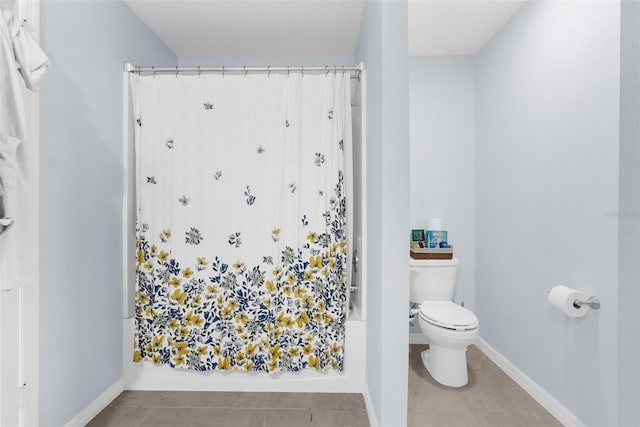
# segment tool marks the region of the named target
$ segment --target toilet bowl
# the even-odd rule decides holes
[[[419,323],[421,331],[430,340],[429,349],[422,352],[421,356],[424,366],[433,378],[443,385],[451,387],[461,387],[468,383],[466,352],[467,346],[475,342],[478,336],[478,320],[472,312],[449,301],[428,301],[420,304]]]
[[[447,260],[422,260],[410,259],[410,300],[413,305],[419,304],[419,325],[422,332],[429,341],[429,349],[422,353],[422,360],[425,367],[432,377],[441,384],[451,387],[461,387],[468,383],[466,356],[467,346],[471,344],[477,339],[479,332],[479,321],[473,312],[453,302],[454,297],[459,259],[455,258]]]

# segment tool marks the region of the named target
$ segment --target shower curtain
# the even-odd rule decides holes
[[[347,294],[347,245],[345,179],[345,157],[350,158],[351,142],[350,73],[288,73],[281,74],[207,75],[131,75],[135,119],[137,215],[136,324],[134,360],[199,371],[224,370],[277,372],[284,371],[343,369]]]

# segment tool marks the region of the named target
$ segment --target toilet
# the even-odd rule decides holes
[[[422,352],[421,356],[424,366],[432,377],[440,384],[451,387],[461,387],[468,383],[466,352],[467,346],[475,342],[479,332],[479,322],[473,312],[453,302],[459,261],[455,256],[453,259],[443,260],[428,259],[428,260],[410,258],[410,299],[412,303],[419,304],[419,325],[422,332],[429,340],[429,349]]]

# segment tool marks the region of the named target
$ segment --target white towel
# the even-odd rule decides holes
[[[18,182],[18,177],[19,167],[17,159],[17,151],[20,141],[14,137],[0,135],[0,178],[1,178],[5,189],[16,189]]]
[[[14,222],[10,230],[5,229],[0,239],[0,290],[30,286],[34,283],[37,276],[35,267],[37,258],[37,216],[34,208],[37,204],[35,177],[29,173],[30,167],[36,160],[31,154],[36,152],[34,147],[30,146],[26,140],[24,92],[26,86],[34,90],[39,79],[46,69],[48,61],[24,27],[7,9],[0,12],[0,141],[0,172],[2,176],[4,191],[3,198],[5,215],[12,218]]]
[[[20,139],[25,133],[25,124],[22,80],[18,71],[13,48],[13,41],[9,27],[6,20],[6,16],[3,11],[0,15],[0,140],[7,142],[7,151],[9,141],[16,146],[20,143]],[[15,234],[21,230],[20,224],[9,229],[3,227],[3,234],[0,238],[0,290],[10,289],[21,285],[23,280],[20,276],[20,269],[18,257],[19,240]],[[14,216],[17,212],[15,188],[4,188],[3,182],[3,216],[8,217]],[[11,159],[12,165],[15,152],[4,156]],[[0,164],[0,168],[5,168],[4,164]],[[10,179],[14,182],[13,175]]]
[[[17,34],[15,21],[9,11],[4,11],[0,16],[0,135],[9,136],[21,139],[25,132],[25,125],[23,93],[23,86],[14,53],[14,43],[8,23],[7,16],[11,17],[12,29]]]
[[[18,172],[17,149],[20,142],[17,138],[0,135],[0,238],[13,225],[14,221],[8,208],[5,204],[5,194],[7,195],[6,199],[8,200],[10,196],[9,193],[14,192],[18,184]]]
[[[15,17],[8,12],[4,11],[5,17],[12,40],[14,55],[19,68],[19,71],[23,78],[27,88],[33,91],[37,90],[37,84],[46,71],[50,63],[48,58],[36,41],[27,30],[24,24],[19,22]]]

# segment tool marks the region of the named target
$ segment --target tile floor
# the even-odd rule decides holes
[[[362,427],[369,426],[364,400],[360,394],[333,393],[260,393],[238,392],[176,392],[154,391],[125,391],[91,421],[87,426],[148,427],[187,427],[205,426],[210,427],[277,427],[302,427],[306,426],[321,427],[332,427],[345,426]]]
[[[89,426],[146,427],[180,426],[235,427],[271,426],[286,427],[322,426],[333,427],[347,426],[351,427],[370,426],[362,396],[358,394],[293,393],[191,392],[139,391],[125,391],[87,425]],[[473,345],[468,350],[469,384],[458,389],[447,388],[435,382],[425,370],[420,359],[420,352],[426,349],[427,345],[411,345],[409,355],[408,426],[424,427],[439,426],[459,426],[524,427],[561,426],[561,424]]]
[[[469,382],[466,386],[456,389],[443,386],[434,381],[424,368],[419,354],[429,346],[425,345],[410,345],[409,366],[408,425],[424,427],[431,426],[461,426],[522,427],[563,426],[496,365],[474,346],[469,347],[467,355],[469,374]]]

